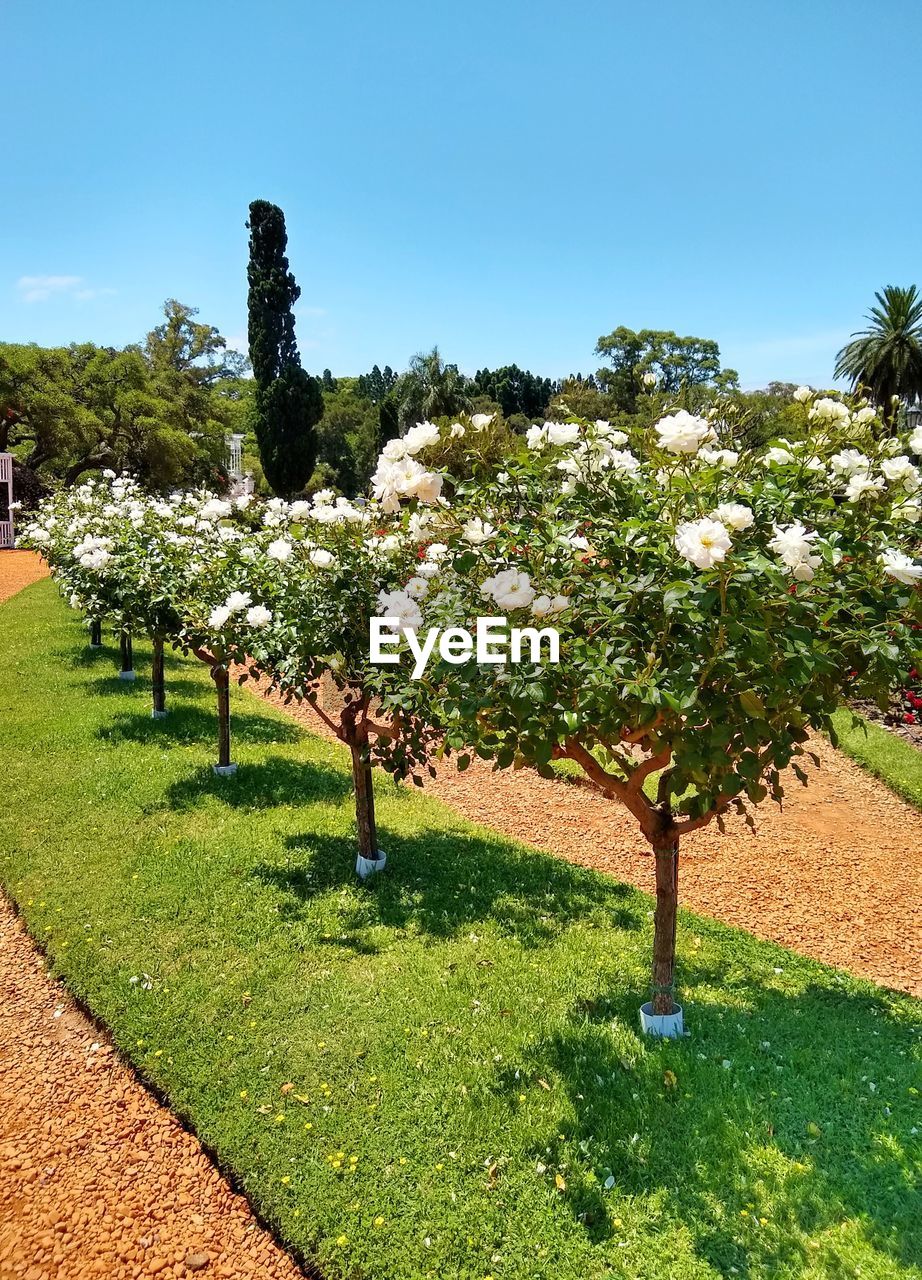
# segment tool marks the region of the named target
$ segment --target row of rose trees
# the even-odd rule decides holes
[[[653,851],[656,875],[652,1001],[644,1009],[644,1026],[670,1035],[681,1028],[681,1012],[673,999],[679,845],[683,837],[734,810],[746,816],[766,797],[780,802],[785,769],[804,782],[809,730],[831,730],[830,718],[845,694],[882,699],[907,665],[919,665],[922,607],[919,527],[921,430],[894,436],[867,405],[799,390],[801,420],[792,438],[752,452],[735,444],[733,412],[718,404],[704,418],[679,411],[630,436],[603,422],[544,423],[510,449],[501,425],[483,416],[415,427],[383,450],[368,499],[348,501],[323,491],[310,501],[230,502],[204,494],[144,495],[131,481],[110,476],[53,498],[26,534],[47,557],[63,589],[89,619],[109,618],[123,635],[144,631],[155,644],[155,714],[162,712],[162,650],[167,642],[208,662],[218,689],[222,745],[218,768],[229,772],[227,674],[235,660],[285,695],[309,702],[350,750],[355,787],[360,875],[384,865],[375,830],[372,765],[420,783],[433,749],[455,755],[462,770],[474,754],[500,768],[527,764],[546,774],[560,757],[575,761],[605,795],[627,807]],[[559,663],[527,650],[517,666],[480,662],[457,647],[434,645],[422,673],[407,651],[436,630],[474,629],[484,615],[558,630]],[[370,660],[369,630],[372,617],[392,618],[403,631],[402,662],[383,665]],[[321,681],[338,692],[334,703],[320,704]]]

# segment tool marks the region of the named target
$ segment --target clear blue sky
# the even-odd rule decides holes
[[[916,0],[776,0],[772,3],[471,0],[450,4],[404,0],[223,0],[161,0],[145,5],[105,0],[10,0],[1,8],[3,193],[0,203],[0,339],[59,343],[82,339],[118,345],[139,339],[155,321],[162,299],[176,295],[237,341],[246,332],[246,211],[251,198],[269,198],[286,212],[291,264],[302,289],[297,332],[306,368],[356,374],[377,364],[404,367],[412,352],[436,344],[465,370],[513,361],[549,376],[596,368],[595,340],[621,323],[715,337],[747,387],[775,378],[829,385],[835,353],[885,283],[922,283],[922,169],[918,162],[922,116],[922,9]]]

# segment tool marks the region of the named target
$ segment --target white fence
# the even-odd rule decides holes
[[[14,546],[14,528],[12,516],[9,506],[13,500],[12,477],[12,456],[7,453],[0,453],[0,486],[6,486],[6,499],[5,508],[9,514],[7,519],[0,519],[0,548],[10,547]]]

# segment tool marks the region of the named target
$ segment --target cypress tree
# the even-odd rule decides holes
[[[254,401],[254,428],[264,474],[274,493],[286,498],[302,489],[313,472],[317,447],[316,425],[323,415],[323,399],[319,381],[302,369],[295,337],[292,307],[301,294],[286,257],[287,239],[284,215],[279,207],[263,200],[255,200],[249,206],[248,325],[249,352],[256,386]]]

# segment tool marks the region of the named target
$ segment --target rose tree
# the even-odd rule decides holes
[[[353,504],[324,490],[310,502],[272,500],[263,511],[263,528],[245,543],[227,549],[238,564],[233,576],[241,589],[216,607],[211,619],[224,625],[237,653],[249,658],[249,674],[263,676],[286,697],[306,701],[336,737],[349,747],[352,762],[361,875],[382,862],[377,842],[371,765],[378,763],[394,776],[419,780],[433,734],[423,717],[408,715],[400,706],[403,677],[398,671],[395,688],[369,661],[369,619],[397,608],[409,623],[422,619],[414,597],[399,590],[406,585],[419,598],[437,564],[420,546],[430,518],[423,512],[403,529],[375,503]],[[390,716],[386,723],[374,714],[377,696],[390,687]],[[335,693],[331,704],[323,701],[323,686]]]
[[[548,423],[529,430],[526,449],[500,466],[478,458],[475,436],[457,487],[439,537],[449,546],[426,600],[426,625],[473,627],[475,616],[486,614],[559,628],[560,664],[478,665],[476,661],[434,661],[424,681],[406,683],[404,701],[441,727],[464,769],[471,750],[500,767],[526,762],[547,774],[555,758],[573,759],[604,794],[625,804],[653,851],[656,883],[652,1013],[672,1014],[680,839],[735,809],[752,822],[750,808],[770,796],[780,803],[787,766],[802,783],[810,729],[831,730],[830,718],[846,694],[883,698],[918,649],[922,568],[918,558],[919,470],[910,455],[922,442],[885,439],[872,409],[802,391],[803,438],[758,452],[740,452],[718,407],[706,419],[678,411],[632,439],[603,422]]]

